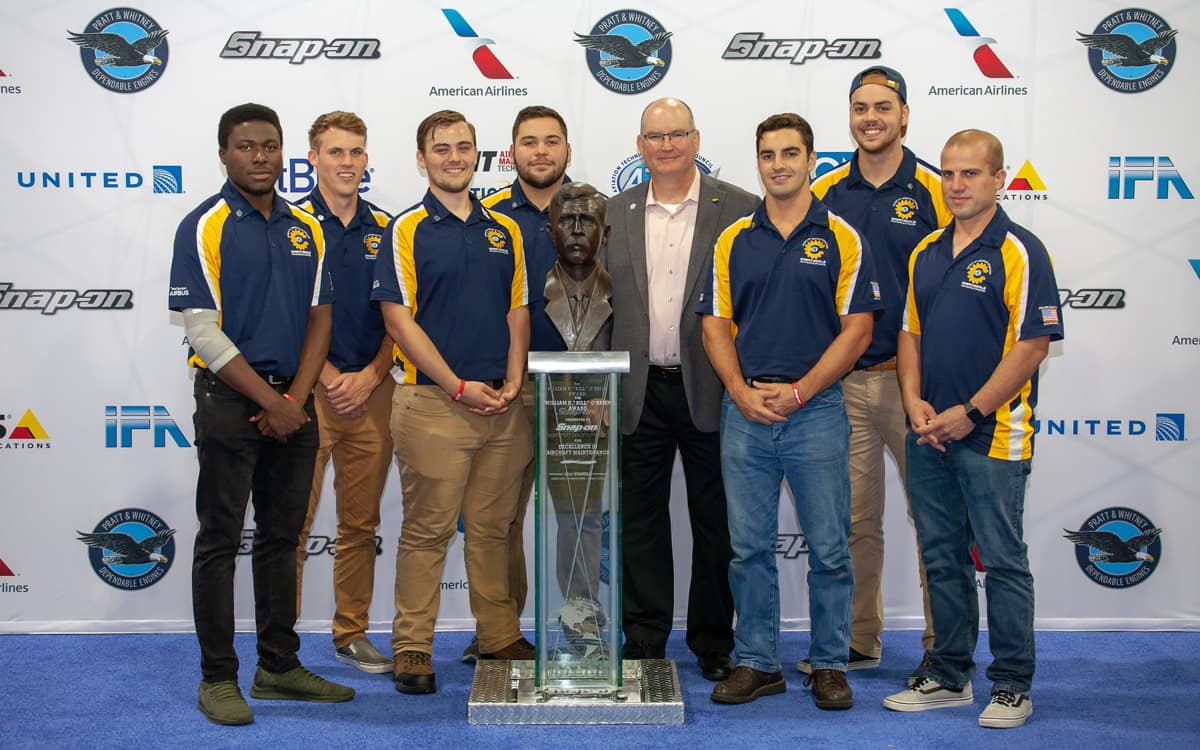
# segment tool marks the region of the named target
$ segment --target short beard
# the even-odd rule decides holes
[[[539,190],[547,188],[552,186],[564,178],[565,169],[544,177],[539,177],[527,174],[519,167],[517,171],[520,180],[534,188]]]

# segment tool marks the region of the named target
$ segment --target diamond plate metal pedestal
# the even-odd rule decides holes
[[[481,660],[477,663],[468,704],[468,719],[471,724],[681,724],[684,720],[683,698],[674,661],[665,659],[623,661],[622,686],[613,694],[600,696],[589,695],[586,686],[562,687],[551,693],[537,691],[534,686],[534,661]]]

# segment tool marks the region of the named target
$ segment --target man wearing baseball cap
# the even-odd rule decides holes
[[[920,159],[902,143],[909,121],[906,81],[897,70],[875,65],[855,75],[849,88],[849,123],[857,148],[850,160],[813,181],[813,193],[865,237],[873,252],[884,310],[875,322],[871,343],[842,383],[850,428],[851,525],[849,543],[856,584],[852,602],[852,625],[848,670],[879,667],[884,617],[881,584],[884,555],[884,448],[891,452],[903,480],[905,471],[905,417],[895,371],[898,334],[907,290],[907,263],[912,250],[926,234],[948,223],[951,218],[942,198],[939,169]],[[927,665],[934,638],[923,564],[920,568],[926,626],[922,637],[926,658],[908,680],[910,686]],[[808,674],[811,665],[806,658],[796,666]]]

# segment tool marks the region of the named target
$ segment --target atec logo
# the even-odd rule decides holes
[[[964,39],[972,50],[972,57],[979,70],[985,77],[995,79],[1009,79],[1015,78],[990,45],[998,43],[995,38],[981,36],[962,11],[956,8],[944,8],[945,12],[958,35]]]
[[[153,448],[166,448],[168,436],[175,446],[185,448],[190,447],[190,442],[184,435],[165,407],[160,405],[105,405],[105,448],[133,448],[135,441],[135,433],[142,431],[153,433]]]
[[[1175,167],[1169,156],[1110,156],[1108,170],[1108,199],[1135,199],[1138,182],[1152,182],[1155,186],[1155,197],[1160,200],[1169,198],[1172,189],[1182,199],[1194,199],[1193,193]]]
[[[492,39],[480,37],[457,9],[443,8],[442,12],[450,26],[457,36],[465,41],[470,53],[471,59],[478,70],[485,78],[495,80],[506,80],[514,78],[490,47],[496,42]]]
[[[613,171],[610,183],[613,195],[645,181],[650,178],[650,174],[641,156],[636,153],[625,158]],[[701,174],[719,175],[719,169],[714,169],[713,163],[701,155],[697,155],[694,161]]]
[[[853,156],[854,151],[847,151],[833,152],[823,151],[816,154],[816,163],[813,176],[814,179],[821,176],[826,173],[849,161]]]

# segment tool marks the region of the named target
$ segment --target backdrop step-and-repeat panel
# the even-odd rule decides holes
[[[182,323],[166,309],[172,241],[177,222],[224,181],[215,140],[217,118],[229,106],[252,100],[277,108],[284,126],[285,170],[277,187],[296,200],[314,187],[305,134],[315,116],[335,108],[356,111],[368,122],[370,163],[362,195],[394,212],[418,201],[426,184],[414,161],[416,124],[429,112],[447,107],[463,111],[478,129],[477,195],[492,193],[515,178],[509,148],[512,117],[523,106],[544,103],[564,113],[574,152],[569,174],[613,194],[647,178],[635,148],[639,112],[657,96],[677,96],[690,103],[702,134],[699,168],[761,194],[754,162],[754,127],[768,114],[796,110],[814,124],[820,172],[850,157],[847,92],[851,76],[873,62],[897,68],[907,77],[911,116],[906,145],[934,164],[947,135],[970,126],[994,131],[1007,150],[1003,208],[1041,237],[1055,258],[1068,337],[1043,364],[1036,459],[1026,503],[1025,530],[1037,586],[1037,625],[1046,628],[1200,628],[1200,594],[1190,540],[1199,524],[1198,479],[1200,230],[1200,155],[1190,131],[1197,114],[1200,5],[1175,1],[1134,7],[1106,1],[789,2],[488,3],[472,0],[330,3],[137,0],[136,8],[84,0],[11,0],[0,7],[0,198],[6,215],[0,230],[0,494],[0,631],[182,630],[191,628],[189,565],[195,528],[192,399]],[[894,466],[889,465],[885,597],[889,627],[920,626],[915,540]],[[330,485],[309,544],[301,628],[328,628],[334,524]],[[785,503],[776,544],[786,625],[807,626],[805,539]],[[393,471],[385,494],[372,622],[385,629],[392,618],[393,557],[401,524],[400,485]],[[669,31],[653,66],[616,67],[576,42],[579,34],[616,34],[635,44]],[[78,538],[93,531],[164,536],[163,561],[120,565]],[[472,628],[459,540],[455,540],[444,573],[440,627]],[[1122,540],[1159,530],[1138,560],[1115,563],[1064,536],[1078,530],[1110,532]],[[691,550],[679,470],[673,488],[677,581],[686,581]],[[238,573],[239,626],[252,619],[248,530]],[[1124,41],[1125,58],[1083,43],[1093,33]],[[130,49],[96,51],[93,33],[117,34]],[[682,615],[687,588],[677,585],[677,611]]]

